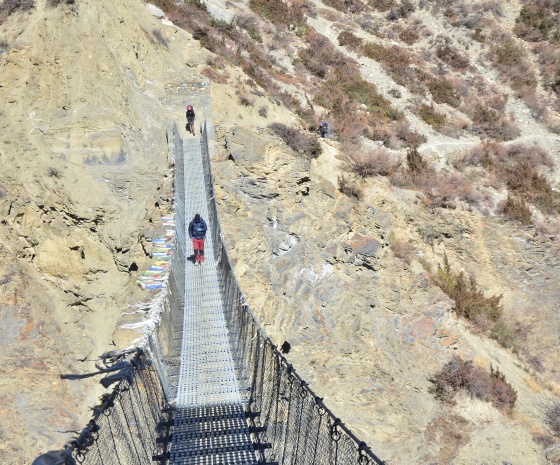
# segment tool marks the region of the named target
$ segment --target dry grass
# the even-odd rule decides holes
[[[337,179],[339,191],[349,197],[353,198],[357,200],[361,200],[363,196],[362,190],[355,181],[353,181],[341,174]]]
[[[407,264],[410,265],[414,256],[415,249],[408,240],[398,237],[392,233],[389,239],[390,243],[390,247],[396,257],[402,260]]]
[[[467,420],[460,416],[447,413],[438,416],[431,420],[426,429],[424,434],[426,439],[429,443],[438,444],[439,448],[435,463],[442,464],[448,464],[453,463],[453,460],[460,448],[468,443],[470,439],[469,431],[470,426]]]

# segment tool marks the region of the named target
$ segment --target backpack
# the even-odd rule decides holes
[[[324,132],[326,135],[328,132],[328,123],[326,122],[322,122],[321,124],[321,128],[322,132]]]

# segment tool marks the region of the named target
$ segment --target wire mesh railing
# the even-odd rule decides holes
[[[381,460],[337,418],[299,376],[267,336],[244,299],[230,263],[222,236],[214,194],[206,122],[202,128],[201,150],[208,208],[208,225],[214,247],[212,251],[217,264],[223,308],[245,415],[248,420],[259,463],[275,463],[285,465],[310,465],[383,464]],[[186,294],[186,223],[187,169],[182,142],[176,124],[174,128],[176,224],[175,247],[169,278],[161,300],[160,318],[148,339],[146,347],[129,356],[126,374],[94,410],[93,418],[77,437],[68,444],[65,450],[44,454],[35,461],[34,465],[57,463],[72,465],[77,463],[92,464],[145,465],[158,461],[164,465],[169,457],[165,438],[169,438],[173,414],[172,403],[177,395]],[[120,355],[111,360],[118,364],[124,355]],[[57,453],[53,463],[47,456]]]
[[[362,442],[325,406],[323,402],[296,373],[294,369],[266,335],[243,297],[229,261],[222,235],[214,195],[209,153],[207,128],[205,123],[202,129],[202,144],[203,164],[209,202],[209,213],[210,227],[216,245],[214,252],[219,270],[224,311],[229,332],[230,343],[239,380],[245,385],[241,387],[245,394],[246,410],[249,418],[253,422],[255,441],[259,443],[270,443],[273,447],[258,449],[261,462],[297,465],[344,464],[383,464],[381,460]]]
[[[102,397],[100,405],[94,407],[94,415],[85,428],[67,444],[64,451],[52,451],[39,457],[34,461],[34,465],[48,465],[55,464],[74,465],[78,463],[88,465],[106,465],[110,464],[127,465],[147,465],[152,463],[152,457],[158,454],[161,447],[157,445],[158,427],[161,422],[163,409],[165,402],[158,373],[153,365],[151,358],[145,351],[139,349],[125,362],[117,362],[124,367],[120,373],[126,372],[117,383],[111,393]],[[112,360],[117,361],[121,356]]]

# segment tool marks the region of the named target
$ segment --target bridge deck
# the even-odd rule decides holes
[[[192,246],[188,240],[187,225],[197,212],[208,222],[207,192],[204,180],[200,142],[198,137],[187,136],[183,142],[184,163],[175,165],[183,170],[185,183],[184,212],[178,212],[177,218],[185,220],[183,226],[176,229],[185,237],[176,237],[181,244],[178,250],[186,251],[185,268],[185,281],[184,312],[179,374],[172,441],[170,449],[170,464],[184,465],[221,464],[257,464],[244,413],[228,338],[228,334],[224,317],[217,268],[214,258],[211,234],[207,234],[205,244],[205,263],[196,267],[192,260]]]

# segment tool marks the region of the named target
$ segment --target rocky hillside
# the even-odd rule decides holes
[[[98,393],[92,384],[71,385],[58,379],[59,372],[92,369],[91,360],[107,349],[126,346],[141,334],[115,330],[122,313],[151,297],[135,288],[134,280],[149,258],[147,239],[160,228],[159,217],[170,210],[166,129],[172,118],[182,118],[181,103],[166,96],[166,85],[202,75],[210,79],[216,142],[214,172],[222,225],[236,273],[249,302],[275,342],[292,346],[287,357],[333,410],[389,464],[559,463],[558,433],[549,414],[558,401],[558,253],[559,73],[558,2],[533,0],[510,2],[340,0],[279,2],[270,0],[189,2],[155,1],[161,12],[137,0],[112,2],[4,0],[0,8],[0,150],[1,318],[0,355],[3,367],[0,456],[2,463],[28,463],[42,450],[60,446],[68,436],[55,432],[81,427]],[[319,142],[314,129],[322,119],[330,122],[331,135]]]

